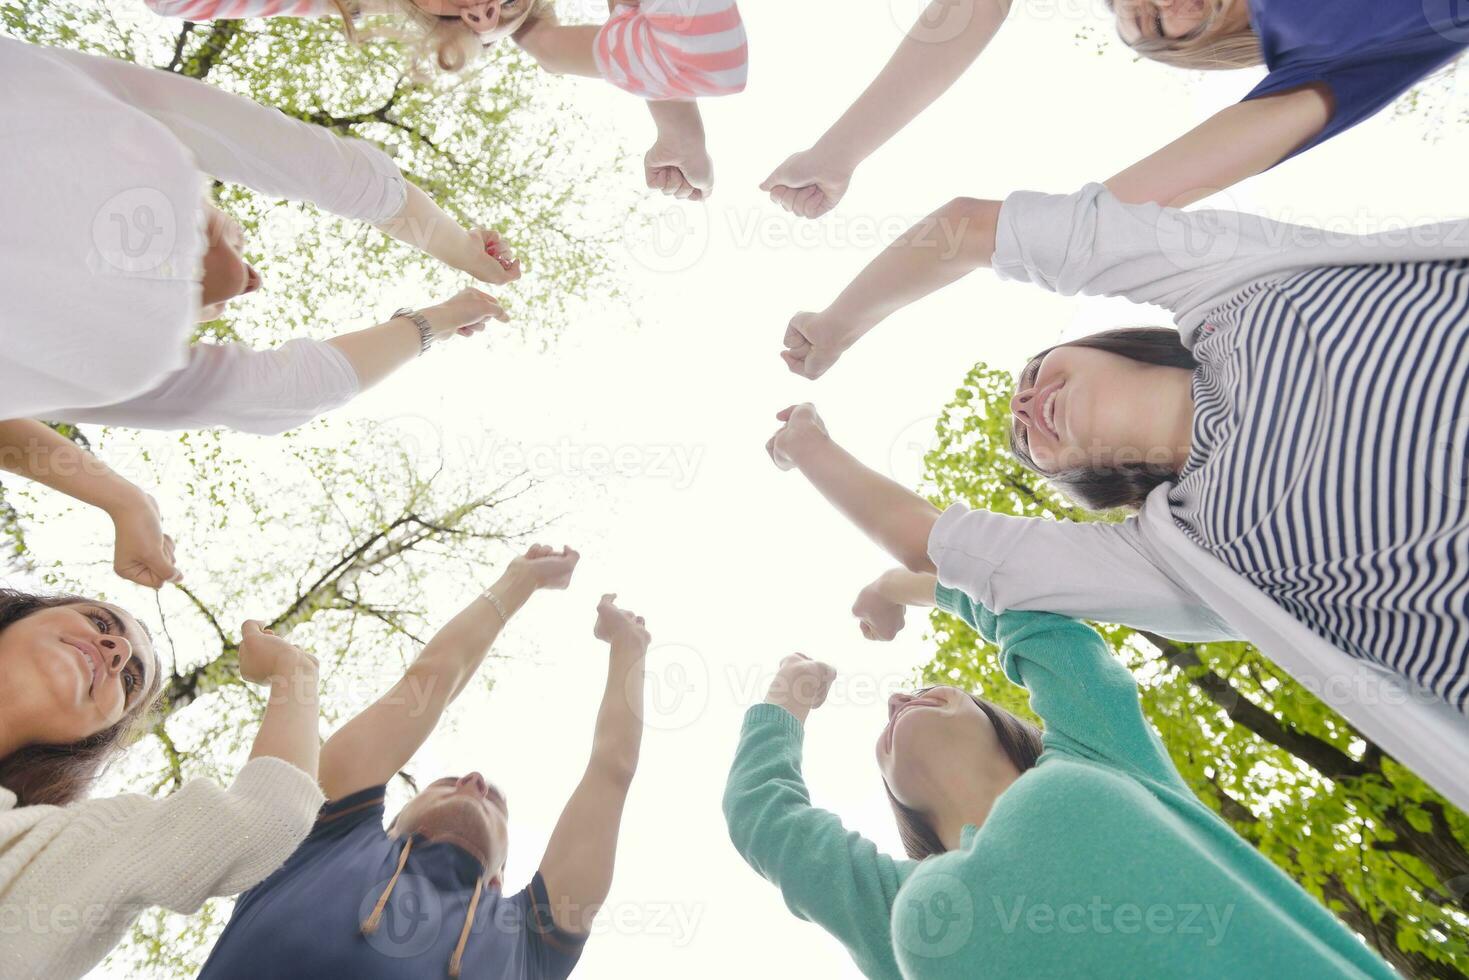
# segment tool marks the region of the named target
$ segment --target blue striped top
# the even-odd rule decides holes
[[[1469,395],[1469,260],[1320,268],[1247,288],[1208,316],[1192,350],[1200,365],[1193,378],[1195,413],[1190,457],[1168,497],[1174,519],[1185,534],[1334,646],[1356,657],[1377,661],[1412,679],[1464,711],[1469,710]]]

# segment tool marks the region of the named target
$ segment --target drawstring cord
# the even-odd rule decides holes
[[[412,844],[412,837],[408,836],[405,841],[396,869],[370,915],[361,925],[361,932],[364,936],[371,935],[378,927],[385,908],[394,887],[405,866]]]
[[[483,877],[476,882],[476,887],[463,924],[460,935],[449,964],[449,974],[451,978],[459,976],[462,957],[469,935],[483,887]]]
[[[413,840],[410,835],[405,840],[396,868],[388,883],[368,918],[360,926],[361,933],[365,936],[373,934],[379,926],[389,898],[406,864]],[[459,937],[448,966],[448,975],[452,978],[457,978],[460,974],[461,962],[482,892],[484,883],[482,878],[477,881]]]

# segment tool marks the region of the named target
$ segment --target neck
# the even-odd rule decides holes
[[[7,703],[0,698],[0,760],[31,744],[32,740],[25,735],[24,717],[21,710],[16,710],[18,706]]]
[[[1182,368],[1159,367],[1154,369],[1159,372],[1149,386],[1154,402],[1148,434],[1138,445],[1157,447],[1164,455],[1160,461],[1176,473],[1183,469],[1191,450],[1193,421],[1195,412],[1192,390],[1193,372]]]
[[[967,825],[982,826],[987,818],[995,801],[1008,786],[1008,781],[1002,784],[990,779],[972,782],[963,787],[952,787],[945,790],[943,796],[933,808],[930,818],[935,832],[947,851],[957,850],[960,846],[963,828]]]

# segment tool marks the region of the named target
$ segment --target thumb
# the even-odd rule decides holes
[[[260,621],[254,620],[247,620],[242,623],[241,631],[242,637],[263,634],[263,625]]]

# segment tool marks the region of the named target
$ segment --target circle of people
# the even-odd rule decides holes
[[[886,248],[824,309],[791,318],[781,354],[791,372],[817,380],[884,318],[980,268],[1057,293],[1117,296],[1170,309],[1174,327],[1111,329],[1038,352],[1018,376],[1008,420],[1015,458],[1087,509],[1131,511],[1120,523],[1070,523],[934,505],[847,454],[810,403],[784,408],[766,449],[778,468],[797,471],[896,561],[852,607],[867,639],[892,640],[909,606],[939,606],[995,645],[1006,677],[1027,689],[1042,729],[961,688],[942,685],[892,696],[875,754],[907,855],[892,858],[811,803],[800,771],[804,727],[834,681],[833,668],[799,654],[781,660],[766,700],[747,711],[723,802],[732,843],[797,916],[823,927],[870,977],[1250,975],[1392,977],[1386,962],[1193,795],[1141,711],[1136,682],[1087,620],[1117,623],[1184,641],[1246,640],[1455,804],[1469,809],[1469,432],[1459,417],[1469,384],[1469,222],[1447,222],[1402,235],[1344,238],[1247,214],[1181,209],[1311,148],[1376,113],[1465,50],[1469,29],[1449,8],[1407,0],[1109,0],[1121,39],[1141,56],[1190,69],[1268,68],[1249,95],[1111,179],[1074,192],[949,201]],[[160,693],[162,670],[149,629],[126,608],[85,597],[0,591],[0,907],[86,911],[79,928],[23,928],[0,943],[4,976],[78,977],[102,960],[144,908],[194,913],[209,896],[240,895],[202,977],[567,977],[612,883],[620,817],[638,762],[648,624],[609,595],[597,606],[594,635],[609,646],[608,679],[588,764],[528,885],[504,890],[509,815],[502,792],[477,772],[430,781],[388,820],[384,785],[412,759],[514,613],[539,592],[567,587],[579,554],[535,545],[432,637],[383,697],[319,741],[316,659],[259,621],[240,627],[239,673],[269,691],[250,758],[229,786],[195,778],[168,796],[91,797],[94,779],[124,747]],[[295,339],[273,350],[189,341],[194,326],[260,285],[237,223],[206,200],[216,178],[369,224],[490,287],[515,282],[521,265],[494,229],[460,227],[379,150],[176,73],[0,37],[4,132],[0,282],[7,300],[0,378],[0,451],[5,469],[105,511],[116,527],[115,572],[157,590],[181,575],[153,499],[43,421],[278,434],[338,407],[433,347],[507,316],[480,288],[328,340]],[[734,0],[614,0],[602,27],[561,25],[549,0],[145,0],[158,15],[193,20],[338,16],[350,43],[361,18],[393,19],[440,71],[457,72],[500,41],[518,44],[544,71],[600,77],[650,104],[662,148],[645,159],[648,188],[695,201],[712,191],[697,99],[738,94],[747,82],[747,36]],[[865,91],[811,148],[787,158],[761,186],[779,207],[810,220],[838,207],[857,168],[965,72],[1004,23],[1011,0],[936,0]],[[1228,932],[1006,929],[1005,908],[1093,902],[1231,910]],[[923,247],[940,225],[965,230],[954,250]]]

